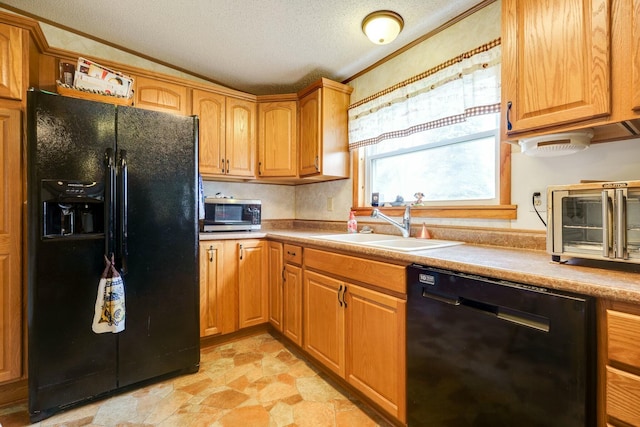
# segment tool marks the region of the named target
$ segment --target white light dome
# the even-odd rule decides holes
[[[583,150],[589,147],[594,130],[589,129],[585,130],[545,135],[521,139],[519,143],[523,153],[530,156],[543,157],[548,157],[572,154]]]

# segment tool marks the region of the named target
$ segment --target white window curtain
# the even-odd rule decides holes
[[[349,149],[354,149],[392,139],[405,137],[412,134],[465,121],[468,117],[498,112],[500,108],[500,63],[501,55],[500,38],[471,50],[433,68],[355,103],[349,107]]]

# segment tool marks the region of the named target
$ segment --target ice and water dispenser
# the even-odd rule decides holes
[[[99,235],[104,233],[104,184],[97,182],[92,182],[61,180],[43,180],[41,184],[41,199],[43,203],[43,230],[42,228],[43,238],[60,238],[72,236],[80,237],[84,236]]]

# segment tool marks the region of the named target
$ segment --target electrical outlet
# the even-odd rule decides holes
[[[327,211],[332,212],[334,208],[333,205],[333,197],[327,197]]]
[[[541,194],[538,192],[537,192],[533,194],[533,205],[537,208],[539,208],[542,204],[541,198]]]
[[[545,199],[546,194],[535,190],[532,194],[532,198],[529,202],[529,211],[532,212],[538,211],[541,215],[546,214],[546,197]]]

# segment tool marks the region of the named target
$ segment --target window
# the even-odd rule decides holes
[[[499,137],[496,123],[498,119],[497,114],[492,114],[475,121],[475,126],[456,126],[436,129],[430,132],[415,134],[409,137],[395,140],[390,144],[383,143],[366,147],[365,152],[365,200],[370,200],[373,192],[379,193],[381,202],[394,202],[399,195],[406,202],[416,201],[415,193],[423,193],[423,205],[495,204],[499,204]],[[471,127],[485,127],[489,130],[472,133],[463,132]],[[460,136],[455,136],[456,127],[459,133],[466,133]]]
[[[499,131],[500,97],[500,38],[449,60],[442,64],[357,102],[349,107],[349,131],[350,149],[356,153],[358,161],[354,182],[354,206],[364,208],[370,206],[372,192],[379,193],[382,202],[392,203],[401,197],[405,202],[415,202],[417,193],[422,193],[423,216],[496,218],[515,219],[515,207],[510,205],[510,148],[500,143]]]

